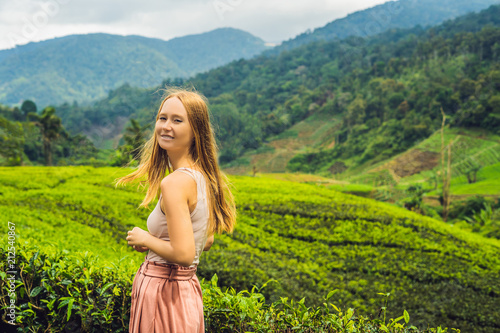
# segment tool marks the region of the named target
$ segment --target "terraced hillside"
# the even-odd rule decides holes
[[[231,176],[238,207],[238,225],[233,235],[218,236],[211,252],[203,254],[198,275],[209,278],[216,272],[221,285],[238,289],[249,289],[254,285],[261,286],[270,279],[276,279],[261,290],[271,303],[284,296],[298,300],[304,297],[307,304],[319,304],[327,291],[338,289],[332,299],[342,307],[353,307],[360,313],[376,317],[383,301],[378,293],[390,293],[388,316],[400,315],[402,308],[412,314],[412,321],[421,328],[438,324],[459,328],[464,332],[500,332],[498,306],[500,299],[500,257],[500,242],[456,229],[442,222],[421,216],[387,204],[342,193],[320,186],[282,181],[264,177]],[[125,241],[126,231],[135,225],[145,229],[148,211],[136,209],[143,196],[132,187],[114,189],[112,181],[130,171],[116,168],[62,167],[53,168],[18,167],[0,169],[0,216],[3,221],[15,221],[20,242],[29,241],[74,251],[88,250],[111,262],[121,261],[122,269],[134,273],[145,255],[131,251]],[[2,233],[6,235],[6,223],[2,223]]]

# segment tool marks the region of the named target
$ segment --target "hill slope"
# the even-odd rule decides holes
[[[216,272],[222,285],[239,289],[249,289],[254,285],[261,286],[271,278],[279,281],[268,284],[262,291],[271,302],[285,296],[298,300],[305,296],[308,304],[321,304],[323,295],[334,289],[339,289],[332,301],[342,306],[353,306],[360,313],[376,316],[380,306],[378,292],[391,293],[389,316],[397,316],[403,308],[412,314],[412,322],[421,328],[437,323],[459,328],[464,332],[500,332],[498,311],[500,262],[500,242],[456,229],[444,223],[387,204],[353,196],[313,185],[279,181],[261,177],[231,176],[239,214],[237,227],[233,235],[217,236],[214,247],[203,255],[198,272],[200,276],[210,278]],[[136,210],[143,196],[135,191],[135,186],[114,189],[111,181],[131,170],[112,168],[67,167],[63,168],[20,167],[16,168],[0,168],[0,215],[3,220],[16,223],[20,240],[32,237],[39,244],[50,244],[72,251],[89,250],[110,261],[117,260],[128,254],[127,266],[139,265],[145,256],[132,251],[126,244],[124,235],[133,225],[146,229],[147,210]],[[5,233],[6,223],[0,229]]]
[[[343,18],[335,20],[322,27],[314,29],[314,31],[301,34],[290,40],[283,42],[281,45],[265,52],[271,54],[276,54],[284,50],[288,50],[314,41],[327,40],[343,39],[349,36],[368,37],[393,28],[410,28],[419,25],[424,27],[437,25],[447,20],[455,18],[471,12],[477,12],[488,7],[488,6],[498,4],[498,0],[446,0],[442,1],[422,0],[395,0],[363,10],[352,13]]]
[[[83,102],[103,97],[109,90],[117,87],[126,82],[136,87],[148,87],[157,85],[166,78],[187,77],[227,63],[235,59],[248,58],[266,49],[263,41],[244,31],[228,28],[223,28],[201,34],[185,36],[167,41],[139,36],[120,36],[101,33],[82,35],[72,35],[20,46],[13,49],[0,51],[0,104],[14,104],[30,98],[40,107],[74,101]]]
[[[500,34],[500,6],[493,6],[477,14],[470,14],[427,30],[420,28],[390,31],[368,39],[350,38],[341,42],[317,42],[286,51],[279,55],[238,61],[196,76],[188,81],[209,98],[221,149],[220,160],[227,167],[233,167],[242,173],[252,171],[252,154],[279,154],[273,164],[259,170],[317,172],[334,173],[335,165],[345,163],[344,168],[354,168],[360,165],[377,163],[407,150],[439,129],[441,125],[441,106],[448,116],[448,123],[457,127],[478,127],[494,132],[499,130],[500,73],[497,66],[500,53],[497,41]],[[140,90],[125,86],[89,108],[61,106],[60,110],[66,128],[76,133],[107,124],[115,124],[118,116],[138,118],[142,124],[151,124],[160,98],[152,95],[154,89]],[[113,129],[104,141],[110,142],[119,135],[119,129]]]

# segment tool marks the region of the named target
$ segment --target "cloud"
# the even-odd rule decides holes
[[[242,1],[235,1],[240,4],[233,6],[232,10],[228,9],[223,14],[223,21],[230,26],[236,27],[245,30],[270,42],[280,42],[294,37],[304,32],[309,29],[313,30],[316,28],[321,27],[334,20],[345,16],[350,13],[377,5],[388,1],[386,0],[354,0],[347,2],[343,1],[323,0],[297,1],[244,0]]]
[[[245,30],[269,42],[279,42],[292,38],[308,29],[312,30],[355,11],[371,7],[384,2],[383,0],[352,0],[348,2],[342,2],[330,0],[266,0],[193,0],[187,1],[157,0],[145,0],[140,2],[136,0],[18,0],[0,2],[0,30],[5,33],[0,42],[0,49],[10,48],[17,44],[25,44],[31,41],[39,41],[67,35],[100,32],[124,35],[139,35],[167,40],[176,37],[206,32],[221,27],[231,27]]]

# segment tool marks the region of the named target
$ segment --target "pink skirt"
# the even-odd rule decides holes
[[[179,332],[194,333],[204,332],[204,321],[202,292],[200,284],[196,274],[197,267],[190,268],[172,264],[158,263],[145,259],[135,276],[132,287],[129,333],[172,333]]]

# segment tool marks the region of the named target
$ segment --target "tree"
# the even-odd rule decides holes
[[[40,128],[42,136],[44,154],[45,158],[45,163],[48,167],[52,165],[52,145],[53,141],[59,137],[61,129],[62,129],[61,120],[58,116],[55,115],[56,110],[52,107],[47,107],[41,112],[43,113],[39,116],[33,113],[29,113],[30,119],[34,120],[35,124]]]
[[[139,161],[140,159],[139,153],[141,148],[144,144],[146,140],[144,132],[150,125],[141,126],[136,119],[131,118],[130,121],[131,124],[125,129],[125,133],[123,137],[126,143],[125,146],[129,146],[128,153],[131,154],[134,160]]]
[[[488,100],[488,104],[491,109],[492,113],[500,115],[500,95],[494,95]]]
[[[6,165],[22,165],[23,148],[25,140],[23,133],[22,125],[17,122],[11,122],[4,118],[0,116],[0,156],[7,158]]]
[[[365,100],[359,95],[347,108],[347,113],[344,118],[348,128],[351,131],[354,125],[363,123],[366,116],[365,112],[367,104]]]
[[[475,94],[475,85],[476,85],[475,81],[466,78],[461,81],[458,88],[459,90],[461,100],[464,101]]]
[[[21,111],[18,107],[14,107],[12,112],[13,118],[16,121],[22,121],[23,119],[23,115]]]
[[[450,176],[451,160],[451,143],[447,145],[448,151],[448,166],[446,170],[444,164],[445,159],[444,154],[445,154],[444,133],[444,128],[446,119],[446,115],[441,107],[441,112],[443,117],[441,129],[441,174],[443,178],[442,195],[443,217],[443,221],[447,221],[449,206],[449,201],[450,197],[449,193],[451,174]]]
[[[61,119],[55,115],[56,110],[52,107],[48,107],[43,110],[41,117],[42,131],[44,148],[44,152],[46,159],[46,165],[51,166],[52,164],[52,145],[53,141],[59,137],[59,134],[62,127],[61,123]]]
[[[25,100],[22,105],[21,107],[21,111],[23,112],[25,119],[27,118],[29,113],[35,113],[35,115],[37,111],[37,107],[36,105],[33,101],[29,100]]]

